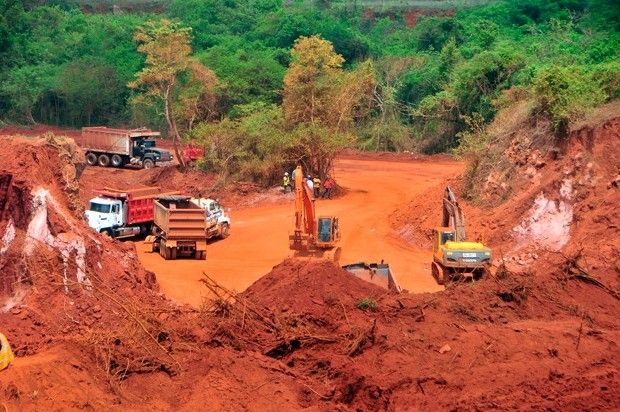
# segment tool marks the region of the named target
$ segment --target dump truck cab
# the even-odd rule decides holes
[[[205,219],[207,223],[207,238],[211,239],[219,237],[223,239],[229,236],[230,232],[231,220],[229,216],[218,200],[207,198],[191,198],[191,202],[196,205],[205,210]]]
[[[116,227],[123,226],[125,223],[125,214],[123,210],[123,203],[121,200],[98,196],[90,200],[89,204],[89,208],[85,213],[89,226],[99,232],[107,233]]]
[[[163,164],[172,161],[172,156],[170,152],[164,149],[158,148],[157,149],[155,140],[139,137],[134,140],[133,151],[132,149],[134,159],[139,159],[144,164],[145,160],[149,160],[156,164]]]

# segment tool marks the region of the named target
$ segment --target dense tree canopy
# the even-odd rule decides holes
[[[145,91],[145,83],[134,90],[127,85],[153,66],[138,48],[137,30],[152,21],[166,20],[187,30],[187,45],[192,51],[191,64],[179,70],[172,93],[171,118],[178,123],[179,136],[205,135],[207,129],[233,127],[236,138],[252,142],[237,159],[252,153],[265,160],[259,146],[269,147],[277,139],[266,142],[247,126],[275,122],[273,128],[287,133],[289,142],[305,131],[321,136],[333,136],[336,128],[364,148],[396,150],[414,148],[430,151],[446,150],[459,145],[459,137],[471,129],[472,119],[486,123],[492,120],[503,92],[516,87],[536,102],[536,115],[548,117],[560,129],[591,106],[620,95],[620,4],[611,0],[496,0],[470,6],[464,1],[451,10],[441,0],[427,9],[365,8],[351,1],[211,0],[178,0],[155,2],[157,7],[140,10],[140,2],[122,1],[128,8],[117,13],[98,7],[96,1],[83,8],[86,2],[59,0],[53,2],[4,0],[0,2],[0,122],[28,123],[43,122],[74,127],[92,124],[151,126],[176,136],[173,124],[162,120],[159,107],[136,103],[135,96]],[[300,38],[313,38],[320,36],[334,59],[311,86],[324,96],[318,123],[306,122],[301,96],[308,91],[298,63],[313,56],[309,49],[299,54]],[[346,128],[333,127],[341,119]]]

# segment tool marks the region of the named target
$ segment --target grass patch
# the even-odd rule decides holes
[[[366,311],[367,310],[374,311],[378,310],[378,304],[374,299],[370,298],[367,297],[360,300],[355,304],[358,309]]]

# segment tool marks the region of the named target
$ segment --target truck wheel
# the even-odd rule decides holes
[[[108,155],[104,154],[100,154],[98,158],[98,162],[99,166],[106,167],[108,167],[110,163],[110,159]]]
[[[154,167],[155,165],[155,163],[150,159],[145,159],[142,164],[144,169],[150,169]]]
[[[227,238],[230,234],[230,228],[229,224],[225,223],[222,226],[220,237],[222,239],[223,239]]]
[[[97,163],[97,161],[98,159],[96,154],[92,153],[89,152],[86,156],[86,160],[87,164],[91,166],[95,166]]]
[[[122,167],[123,165],[123,160],[121,156],[117,154],[114,154],[111,158],[111,163],[113,167]]]

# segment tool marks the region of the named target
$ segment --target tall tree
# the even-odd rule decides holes
[[[185,166],[184,160],[180,153],[178,145],[180,137],[175,118],[173,99],[173,90],[178,81],[181,74],[187,71],[192,60],[190,56],[191,52],[190,38],[191,28],[183,27],[179,23],[166,19],[155,21],[149,21],[137,29],[134,38],[138,43],[138,51],[146,55],[146,64],[142,71],[137,74],[135,80],[129,83],[129,87],[138,89],[142,92],[134,98],[138,100],[145,100],[163,103],[163,113],[170,133],[172,137],[175,154],[181,165]]]
[[[180,91],[176,104],[178,117],[183,121],[185,130],[190,133],[196,122],[212,120],[215,116],[217,112],[216,103],[217,103],[216,88],[218,84],[218,79],[213,71],[194,60],[189,67],[190,71],[183,85],[183,90]]]
[[[322,178],[330,172],[333,160],[338,152],[353,140],[349,132],[354,119],[363,116],[365,107],[371,102],[374,80],[372,64],[364,63],[354,70],[347,72],[342,70],[343,58],[335,52],[332,44],[318,36],[299,37],[291,52],[292,60],[284,80],[283,111],[286,123],[293,129],[299,143],[295,150],[297,158],[313,173],[318,173]]]
[[[341,67],[344,61],[343,57],[335,52],[332,44],[318,36],[310,36],[297,39],[291,52],[292,60],[284,79],[284,89],[283,108],[286,121],[293,125],[304,123],[320,123],[327,117],[330,106],[329,95],[334,91],[338,79],[342,74]]]

